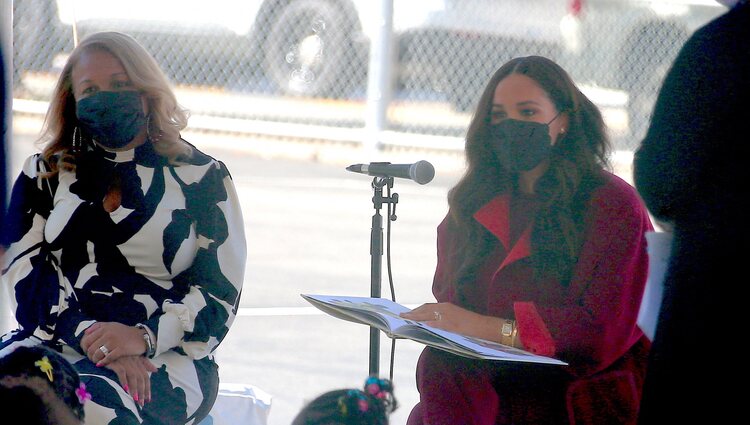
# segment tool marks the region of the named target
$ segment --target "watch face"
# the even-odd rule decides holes
[[[505,321],[502,326],[501,333],[505,336],[510,336],[512,333],[513,328],[512,323],[511,321]]]

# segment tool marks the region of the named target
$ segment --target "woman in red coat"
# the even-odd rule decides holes
[[[466,152],[468,167],[465,175],[449,194],[449,213],[438,228],[438,263],[432,287],[437,303],[424,304],[404,316],[447,330],[491,340],[567,361],[569,366],[472,360],[427,347],[418,362],[417,377],[420,401],[410,415],[408,424],[482,425],[501,424],[630,424],[636,420],[649,342],[635,324],[648,270],[645,233],[653,229],[647,212],[633,187],[606,169],[609,146],[601,113],[580,91],[561,67],[546,58],[533,56],[510,60],[493,75],[482,96],[467,133]]]

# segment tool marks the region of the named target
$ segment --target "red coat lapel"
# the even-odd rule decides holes
[[[489,231],[498,238],[508,253],[498,269],[499,270],[507,265],[530,255],[530,250],[531,224],[526,228],[523,233],[512,247],[510,245],[510,195],[500,195],[486,204],[474,214],[474,218]]]

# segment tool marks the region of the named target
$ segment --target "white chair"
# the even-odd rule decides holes
[[[209,415],[197,425],[266,425],[271,406],[272,396],[264,391],[252,385],[232,383],[220,383],[218,397]]]

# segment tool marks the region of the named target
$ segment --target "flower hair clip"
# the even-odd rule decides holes
[[[43,356],[42,359],[35,362],[34,365],[38,367],[44,373],[45,373],[49,381],[53,383],[53,367],[47,356]]]
[[[375,376],[370,376],[365,380],[364,387],[364,393],[381,403],[387,412],[392,412],[399,406],[393,394],[393,385],[391,381],[387,379],[382,379]]]
[[[79,401],[82,405],[88,400],[92,398],[91,394],[86,390],[86,386],[82,381],[79,386],[76,390],[75,392],[77,397]]]
[[[365,391],[369,394],[378,399],[382,400],[388,398],[388,392],[383,388],[381,384],[381,380],[375,377],[369,377],[365,383]]]
[[[369,409],[369,404],[367,398],[365,394],[358,390],[348,390],[345,395],[342,395],[338,400],[338,404],[339,410],[342,416],[345,417],[349,415],[349,410],[350,400],[355,400],[357,409],[361,413],[366,413]]]

